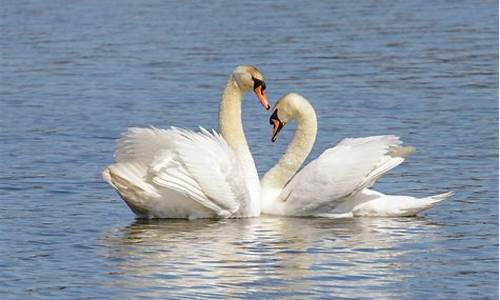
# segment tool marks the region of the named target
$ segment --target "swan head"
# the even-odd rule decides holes
[[[302,96],[296,93],[289,93],[278,100],[274,106],[273,112],[269,120],[270,124],[273,126],[272,142],[276,141],[279,133],[285,126],[289,121],[305,116],[305,117],[312,118],[316,121],[315,114],[314,110],[308,100]]]
[[[241,65],[236,67],[232,74],[234,80],[242,92],[248,92],[253,90],[262,106],[267,110],[271,108],[267,99],[266,92],[266,85],[262,74],[256,67],[248,65]]]

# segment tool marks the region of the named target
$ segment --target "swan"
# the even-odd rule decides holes
[[[261,182],[262,195],[261,193],[262,213],[266,214],[290,216],[343,217],[373,216],[388,217],[412,216],[431,207],[451,196],[450,192],[419,199],[413,197],[388,195],[369,189],[382,175],[403,162],[408,155],[414,152],[415,148],[402,146],[399,137],[392,135],[375,136],[360,138],[346,138],[334,147],[327,150],[297,173],[296,173],[312,149],[317,134],[317,119],[314,109],[307,99],[298,94],[290,93],[279,99],[270,118],[270,122],[273,127],[272,143],[276,141],[279,133],[288,122],[296,119],[297,127],[292,141],[278,163],[265,174]]]
[[[183,218],[187,219],[206,218],[251,217],[260,215],[260,185],[257,171],[244,134],[241,118],[241,107],[244,94],[253,90],[261,104],[266,110],[270,109],[266,94],[266,87],[263,76],[259,70],[253,66],[243,65],[235,68],[226,85],[219,107],[219,128],[220,134],[214,131],[210,132],[201,127],[199,132],[172,127],[168,129],[148,128],[129,128],[118,141],[115,153],[116,163],[106,167],[102,173],[104,180],[112,186],[135,214],[142,218]]]

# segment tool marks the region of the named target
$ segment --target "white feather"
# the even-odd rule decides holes
[[[239,161],[225,141],[219,134],[200,128],[201,132],[195,132],[183,129],[173,128],[166,130],[153,128],[130,128],[118,142],[115,154],[118,163],[107,168],[103,173],[104,178],[115,188],[128,204],[137,214],[152,217],[186,218],[203,217],[235,217],[244,212],[250,201],[241,166]]]
[[[399,137],[393,135],[375,136],[360,138],[346,138],[334,147],[329,149],[294,175],[295,170],[300,166],[311,149],[315,139],[317,126],[316,115],[313,108],[305,98],[297,94],[291,93],[281,98],[276,105],[276,116],[287,120],[296,119],[298,123],[296,132],[292,141],[282,159],[263,177],[263,212],[270,214],[294,216],[343,217],[368,216],[412,216],[449,197],[451,192],[419,199],[413,197],[385,195],[368,189],[382,176],[390,170],[404,162],[406,157],[416,150],[412,147],[403,147]]]
[[[336,146],[327,150],[319,157],[310,163],[297,173],[285,188],[282,194],[281,200],[286,202],[287,211],[298,211],[302,214],[307,215],[313,212],[330,209],[340,204],[347,197],[373,184],[375,180],[389,170],[401,163],[404,159],[397,157],[393,157],[388,154],[391,148],[398,147],[401,143],[398,137],[392,136],[375,136],[366,138],[350,139],[345,139]]]

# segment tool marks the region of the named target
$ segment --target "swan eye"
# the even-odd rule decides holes
[[[257,87],[262,86],[262,90],[265,90],[266,87],[264,82],[262,80],[254,78],[253,76],[252,79],[254,83],[254,89],[259,88]]]

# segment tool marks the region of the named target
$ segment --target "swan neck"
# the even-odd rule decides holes
[[[246,156],[249,152],[248,146],[243,129],[241,115],[241,107],[243,98],[243,94],[237,84],[232,78],[232,75],[226,86],[220,103],[219,114],[219,131],[238,157],[242,156]]]
[[[317,131],[317,122],[316,115],[311,106],[310,109],[298,110],[296,115],[297,127],[294,136],[285,153],[274,167],[265,174],[262,183],[263,188],[268,188],[280,190],[284,188],[286,185],[299,169],[309,154],[314,144]]]
[[[240,162],[244,172],[246,182],[251,200],[251,204],[248,208],[249,212],[244,212],[248,216],[256,216],[260,214],[260,185],[254,160],[251,153],[244,133],[241,116],[241,109],[244,93],[238,85],[231,75],[226,86],[220,103],[219,112],[219,131],[235,154]]]

